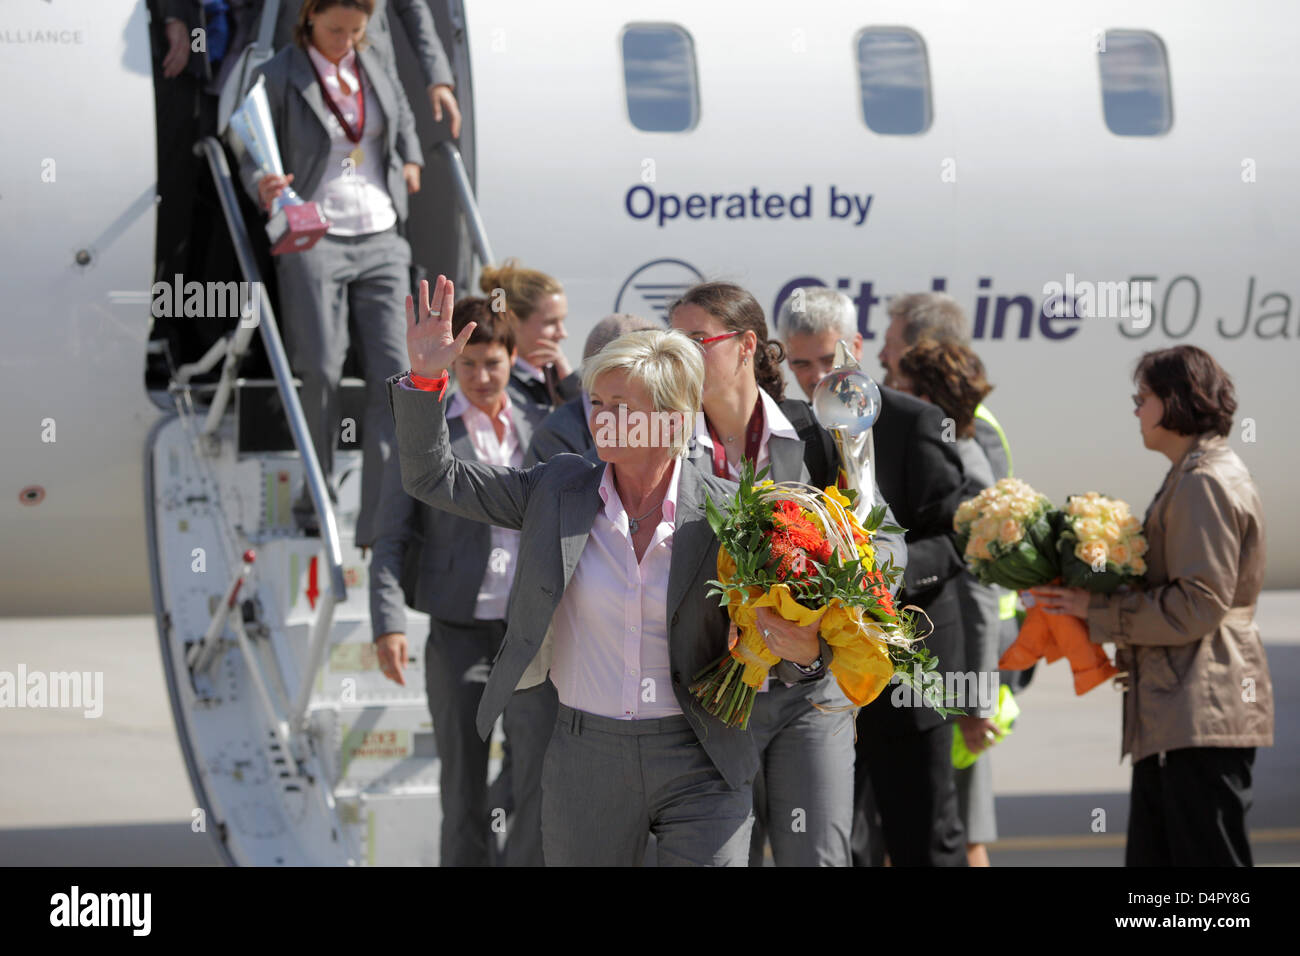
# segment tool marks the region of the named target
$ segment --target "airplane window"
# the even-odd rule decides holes
[[[868,27],[859,34],[857,53],[864,122],[874,133],[894,135],[913,135],[925,132],[931,124],[932,114],[927,54],[921,36],[904,27]]]
[[[637,129],[649,132],[682,132],[693,128],[698,121],[699,105],[694,52],[691,37],[683,28],[669,24],[640,24],[627,26],[622,35],[622,47],[627,107],[630,120]]]
[[[1101,81],[1103,109],[1106,123],[1112,133],[1123,136],[1155,136],[1168,132],[1172,124],[1172,98],[1166,50],[1161,40],[1154,33],[1132,30],[1108,30],[1105,34],[1103,49],[1098,52]]]

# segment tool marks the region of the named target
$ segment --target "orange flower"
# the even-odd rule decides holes
[[[817,527],[796,503],[789,501],[776,502],[773,514],[773,529],[766,533],[778,579],[805,577],[811,569],[806,565],[809,559],[824,563],[830,560],[831,546]]]
[[[865,572],[862,582],[862,587],[875,597],[881,610],[892,616],[896,615],[893,597],[884,583],[883,572],[876,570]]]

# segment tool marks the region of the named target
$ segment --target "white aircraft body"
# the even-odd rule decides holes
[[[566,4],[433,1],[453,61],[466,127],[461,140],[492,249],[559,277],[568,293],[571,359],[595,321],[613,310],[660,316],[674,294],[700,278],[731,278],[753,291],[770,315],[801,285],[835,285],[855,299],[869,374],[883,338],[890,295],[943,288],[967,307],[1019,477],[1054,499],[1093,489],[1126,499],[1139,514],[1158,488],[1168,462],[1143,448],[1129,400],[1133,363],[1143,351],[1188,342],[1210,350],[1235,379],[1240,410],[1230,440],[1260,487],[1268,526],[1268,588],[1300,587],[1300,509],[1294,493],[1300,443],[1295,256],[1300,250],[1296,9],[1287,2],[1258,2],[1244,12],[1210,3],[969,4],[942,2],[700,4],[677,1]],[[385,683],[370,654],[365,561],[350,542],[359,455],[340,452],[339,548],[295,534],[287,503],[305,467],[297,451],[241,452],[234,402],[204,438],[207,389],[146,389],[144,371],[154,309],[155,125],[147,14],[143,0],[7,0],[0,12],[0,99],[9,135],[0,157],[0,304],[4,316],[0,605],[8,615],[157,612],[179,732],[197,794],[230,863],[426,863],[436,859],[437,766],[422,689],[422,619],[413,614],[408,688]],[[414,216],[414,250],[444,248],[450,224]],[[1153,113],[1157,136],[1122,128],[1127,109]],[[1105,79],[1107,42],[1127,67]],[[433,272],[457,270],[455,257],[423,263]]]

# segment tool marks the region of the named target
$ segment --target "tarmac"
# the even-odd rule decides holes
[[[163,676],[158,637],[152,616],[0,619],[0,671],[103,671],[103,713],[92,718],[75,709],[0,708],[0,866],[159,866],[218,865],[210,834],[191,832],[190,821],[196,803],[181,754]],[[1038,666],[1032,683],[1017,699],[1023,712],[1012,733],[992,750],[999,839],[988,848],[992,865],[1073,866],[1122,866],[1131,769],[1120,757],[1120,694],[1106,684],[1079,698],[1074,694],[1067,662]],[[1300,591],[1270,591],[1261,595],[1257,615],[1266,648],[1275,697],[1275,746],[1257,751],[1253,805],[1248,818],[1257,865],[1300,865],[1300,705],[1284,689],[1300,685]]]

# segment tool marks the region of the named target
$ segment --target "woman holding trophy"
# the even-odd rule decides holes
[[[854,723],[851,705],[833,678],[808,680],[808,675],[825,674],[832,654],[815,627],[799,629],[775,616],[764,616],[768,627],[790,643],[783,660],[756,698],[749,724],[761,763],[754,785],[755,824],[750,863],[761,866],[763,837],[769,838],[777,866],[849,866],[854,792]],[[712,282],[694,286],[669,307],[670,324],[696,341],[704,353],[705,373],[701,411],[697,416],[693,462],[715,477],[737,480],[745,458],[774,482],[799,481],[822,487],[836,484],[841,464],[832,438],[816,421],[807,402],[784,398],[783,347],[768,340],[766,319],[759,303],[745,289],[730,283]],[[900,568],[906,561],[906,547],[901,536],[880,535],[876,540]],[[893,525],[893,514],[886,514],[885,525]]]
[[[267,212],[278,212],[288,203],[313,202],[328,221],[328,229],[315,245],[280,242],[274,247],[281,308],[291,364],[302,380],[301,399],[313,445],[326,478],[330,478],[340,424],[339,383],[353,328],[367,384],[361,500],[354,541],[364,547],[372,543],[382,472],[396,466],[394,426],[386,405],[384,380],[407,367],[402,301],[409,284],[410,247],[399,231],[408,214],[407,194],[419,191],[422,158],[411,110],[392,66],[366,45],[365,33],[374,0],[304,0],[292,43],[259,69],[260,79],[250,99],[261,93],[270,116],[271,130],[287,175],[269,172],[247,152],[239,169],[246,190]],[[305,489],[293,507],[297,521],[308,533],[319,529]]]

